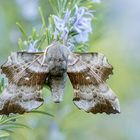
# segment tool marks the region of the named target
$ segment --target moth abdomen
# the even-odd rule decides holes
[[[52,100],[56,103],[58,103],[62,101],[63,99],[64,90],[66,81],[66,73],[63,73],[63,75],[50,75],[48,81],[48,86],[49,86],[51,90]]]

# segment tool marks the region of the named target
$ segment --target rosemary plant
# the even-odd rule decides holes
[[[41,17],[42,21],[42,25],[39,30],[38,30],[33,27],[31,35],[27,35],[26,31],[20,23],[16,23],[18,27],[22,34],[22,38],[19,39],[18,44],[18,45],[21,50],[25,50],[29,52],[36,52],[45,50],[46,46],[49,46],[53,41],[57,41],[58,40],[64,44],[66,46],[72,51],[86,51],[89,34],[92,32],[92,25],[91,23],[94,17],[93,12],[95,12],[90,9],[93,9],[93,5],[94,3],[98,3],[101,1],[97,0],[71,0],[73,1],[67,0],[49,0],[51,5],[54,12],[54,15],[50,15],[49,20],[48,19],[49,23],[47,26],[46,21],[46,19],[40,7],[39,10]],[[23,116],[16,115],[12,116],[0,116],[0,138],[8,136],[12,133],[14,132],[14,128],[18,128],[22,127],[29,128],[29,127],[16,121],[18,119]],[[5,85],[4,80],[3,78],[0,82],[0,93],[1,95]],[[45,112],[39,111],[32,111],[32,113],[39,113],[52,116],[51,114]]]

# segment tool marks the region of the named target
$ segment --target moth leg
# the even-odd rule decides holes
[[[54,46],[54,44],[52,44],[47,47],[46,48],[43,55],[43,59],[41,63],[42,66],[46,66],[44,64],[46,57],[47,52],[50,47]]]

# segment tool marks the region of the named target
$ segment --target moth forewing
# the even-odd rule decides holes
[[[108,114],[113,113],[119,113],[120,111],[119,101],[114,93],[108,86],[105,82],[105,81],[112,72],[113,68],[112,67],[108,62],[105,56],[101,54],[95,53],[85,53],[79,54],[81,53],[77,54],[72,54],[70,58],[70,61],[68,61],[68,68],[67,72],[74,89],[74,98],[73,100],[75,104],[79,109],[83,109],[87,112],[91,112],[95,114],[98,113],[102,113],[104,112]],[[77,60],[78,61],[74,61],[74,56]]]
[[[5,114],[16,113],[23,114],[24,112],[28,112],[39,107],[43,103],[43,99],[41,93],[41,91],[48,75],[48,70],[47,66],[43,67],[42,65],[41,67],[40,61],[43,59],[40,57],[43,57],[42,53],[38,54],[38,53],[18,52],[11,54],[6,63],[4,63],[1,67],[3,73],[5,74],[8,79],[8,84],[7,86],[0,97],[0,114]]]

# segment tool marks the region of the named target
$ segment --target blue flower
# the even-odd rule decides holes
[[[62,18],[59,17],[54,15],[54,26],[55,24],[54,37],[56,39],[58,39],[58,37],[64,41],[70,50],[73,50],[74,48],[74,44],[79,43],[84,43],[88,41],[89,33],[93,32],[92,31],[91,23],[93,18],[93,11],[92,11],[85,7],[80,7],[76,6],[75,9],[74,13],[72,15],[70,10],[66,10],[66,12]],[[72,33],[70,32],[74,32],[75,35],[69,36],[69,33]]]
[[[89,33],[93,32],[92,31],[91,23],[93,16],[92,12],[94,12],[90,10],[85,7],[79,7],[79,8],[76,6],[74,21],[73,25],[73,29],[77,31],[76,32],[79,34],[75,37],[77,42],[80,43],[80,42],[83,43],[87,42],[88,40]]]
[[[76,42],[79,43],[84,43],[88,41],[89,37],[89,32],[85,31],[82,32],[75,37]]]
[[[71,13],[72,12],[67,9],[63,19],[59,18],[61,17],[55,16],[54,17],[54,22],[55,26],[54,37],[56,40],[58,37],[59,35],[61,39],[66,40],[67,40],[69,31],[68,25],[69,23]]]
[[[64,29],[65,25],[65,20],[58,17],[59,16],[54,16],[54,22],[55,26],[58,31],[62,31]]]
[[[24,41],[24,45],[26,46],[26,50],[29,52],[36,52],[40,51],[36,48],[38,41],[38,40],[34,41],[29,41],[31,42]]]

